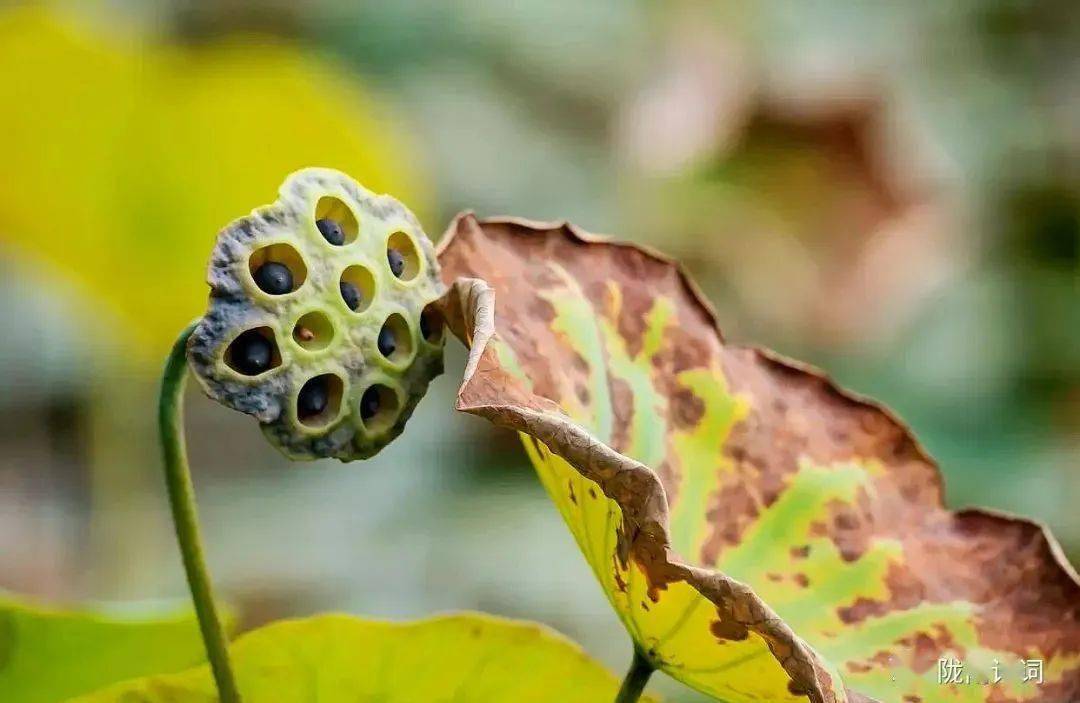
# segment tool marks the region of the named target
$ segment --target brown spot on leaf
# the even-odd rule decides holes
[[[838,615],[842,621],[848,624],[855,624],[873,617],[879,617],[893,610],[906,610],[916,606],[925,599],[925,585],[911,573],[910,569],[899,563],[893,563],[888,566],[885,577],[885,582],[890,598],[884,601],[872,600],[861,597],[855,600],[851,605],[838,608]]]
[[[545,450],[546,449],[542,443],[534,437],[528,436],[535,450],[540,457],[546,457]]]
[[[616,566],[613,570],[613,575],[616,586],[619,591],[625,593],[627,592],[627,584],[622,577],[620,569]]]
[[[710,630],[715,637],[721,640],[741,641],[746,639],[749,634],[747,627],[739,623],[732,620],[716,620],[710,626]]]
[[[661,483],[665,488],[667,497],[669,504],[675,504],[679,498],[679,476],[673,465],[675,463],[671,457],[667,456],[656,470],[656,473]]]
[[[611,445],[614,450],[621,452],[626,452],[630,446],[631,440],[630,434],[634,412],[639,412],[630,385],[623,379],[612,375],[608,378],[613,407],[613,423]]]
[[[834,501],[827,507],[832,516],[832,526],[827,532],[837,547],[842,559],[846,562],[853,562],[860,558],[867,550],[871,536],[873,532],[866,523],[871,522],[872,518],[866,513],[848,504],[838,501]]]
[[[652,306],[652,302],[647,296],[635,295],[632,289],[628,292],[623,292],[621,296],[621,306],[616,322],[616,328],[618,333],[626,343],[627,351],[632,358],[637,356],[641,352],[643,335],[646,327],[646,317]],[[640,268],[636,264],[632,264],[627,268]],[[625,291],[626,286],[620,289]]]
[[[709,523],[717,527],[701,550],[703,563],[716,563],[722,555],[724,549],[736,546],[740,543],[745,529],[757,519],[763,499],[751,479],[737,482],[729,482],[719,491],[713,502],[708,515]],[[745,465],[736,464],[736,473],[745,477],[754,473],[753,468]],[[721,511],[733,511],[730,520],[716,514]]]
[[[644,569],[646,575],[647,583],[646,596],[647,594],[648,599],[655,603],[659,602],[660,595],[660,591],[668,589],[665,581],[661,580],[656,580],[654,581],[651,575],[652,571],[649,567]]]
[[[682,430],[692,430],[699,423],[704,412],[704,403],[688,389],[682,388],[671,396],[669,408],[675,427]]]
[[[937,625],[933,634],[922,632],[917,633],[911,646],[912,652],[912,661],[911,668],[917,673],[924,673],[934,667],[942,654],[949,651],[954,652],[962,659],[965,653],[965,649],[957,644],[953,639],[951,633]]]
[[[793,695],[798,696],[802,696],[807,695],[809,691],[803,686],[798,684],[793,680],[789,681],[787,687],[789,692]]]

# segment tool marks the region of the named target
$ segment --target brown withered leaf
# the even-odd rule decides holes
[[[1030,521],[979,510],[951,512],[943,508],[941,479],[936,466],[902,424],[882,407],[839,389],[821,373],[763,350],[725,344],[710,308],[676,264],[652,251],[600,239],[565,224],[538,224],[515,219],[479,220],[467,213],[455,219],[438,248],[445,282],[453,284],[443,303],[449,326],[471,349],[456,407],[520,433],[527,452],[619,617],[642,650],[664,671],[697,689],[727,701],[1062,701],[1080,698],[1080,581],[1047,531]],[[1041,660],[1041,685],[1029,660]]]

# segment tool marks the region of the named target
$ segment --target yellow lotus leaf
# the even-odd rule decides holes
[[[104,686],[133,677],[181,671],[206,659],[195,615],[189,609],[160,613],[116,612],[100,609],[61,610],[32,606],[8,597],[0,597],[0,701],[7,703],[50,703],[93,691]],[[227,617],[226,630],[233,630],[233,617]]]
[[[281,621],[241,636],[229,647],[244,703],[277,703],[294,701],[412,703],[428,702],[509,703],[589,703],[613,700],[619,686],[616,678],[570,641],[543,626],[466,612],[407,623],[369,621],[345,615],[322,615],[303,620]],[[218,700],[208,665],[178,674],[149,677],[119,684],[76,700],[80,703],[211,703]],[[643,703],[656,701],[646,696]]]
[[[101,334],[129,343],[139,358],[157,362],[178,330],[205,308],[205,289],[190,283],[204,277],[206,253],[220,227],[274,191],[282,174],[310,165],[336,167],[356,175],[377,192],[390,190],[423,207],[425,193],[415,176],[414,159],[400,130],[378,104],[338,68],[281,40],[253,36],[183,47],[157,43],[132,35],[88,27],[41,9],[12,9],[0,13],[0,203],[0,240],[5,254],[44,264],[76,285],[59,288],[104,305],[123,330],[105,329]]]

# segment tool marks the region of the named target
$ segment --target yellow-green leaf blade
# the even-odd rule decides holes
[[[346,615],[327,615],[272,624],[238,638],[229,648],[244,703],[317,700],[323,703],[378,701],[382,703],[449,702],[581,703],[614,700],[619,680],[566,638],[543,626],[475,614],[457,614],[408,623],[369,621]],[[200,703],[216,700],[211,674],[205,665],[187,672],[126,682],[78,699],[78,703],[117,703],[135,700],[147,703]]]
[[[0,701],[7,703],[51,703],[94,690],[108,684],[133,677],[182,670],[203,661],[205,657],[197,623],[191,611],[155,616],[121,615],[87,611],[61,611],[34,607],[4,598],[0,603]]]

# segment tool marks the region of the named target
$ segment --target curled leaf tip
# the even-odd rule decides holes
[[[345,461],[370,457],[397,436],[431,380],[442,371],[442,325],[432,304],[443,292],[433,247],[409,209],[390,196],[373,194],[341,172],[311,168],[294,173],[282,184],[277,201],[233,222],[219,234],[208,267],[210,295],[207,311],[192,334],[187,359],[209,397],[258,419],[268,439],[292,459],[334,457]]]
[[[727,345],[697,287],[672,261],[648,249],[595,237],[567,224],[463,216],[454,220],[437,249],[444,281],[453,286],[442,302],[450,328],[471,347],[457,407],[520,433],[525,449],[610,601],[640,650],[673,678],[727,701],[1059,701],[1080,698],[1080,582],[1048,532],[1030,521],[980,510],[947,511],[938,468],[902,423],[881,406],[842,390],[820,372],[766,350]],[[1024,674],[1020,661],[1042,661],[1042,684]],[[964,668],[959,676],[938,670],[954,660]]]

